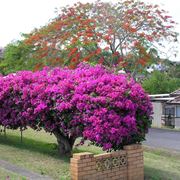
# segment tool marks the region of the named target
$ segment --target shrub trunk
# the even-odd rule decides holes
[[[57,139],[58,147],[58,151],[60,155],[71,156],[72,156],[72,150],[75,140],[75,138],[71,137],[67,137],[63,135],[59,132],[53,132],[53,133]]]

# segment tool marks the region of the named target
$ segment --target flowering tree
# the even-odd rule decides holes
[[[33,45],[36,50],[34,55],[40,60],[37,67],[38,68],[44,64],[49,65],[68,65],[73,69],[79,62],[86,61],[84,62],[98,63],[106,65],[109,67],[115,66],[131,70],[131,72],[135,72],[149,63],[153,54],[151,50],[154,45],[161,46],[163,41],[173,42],[177,40],[177,33],[173,31],[175,23],[167,13],[156,5],[147,4],[143,2],[134,0],[122,0],[115,4],[107,3],[98,1],[94,3],[85,3],[87,4],[77,3],[70,7],[61,8],[60,14],[47,25],[39,29],[34,30],[25,41],[28,44]]]
[[[0,77],[0,125],[13,129],[21,128],[21,130],[26,129],[28,126],[36,130],[42,129],[55,135],[57,139],[60,154],[70,154],[74,143],[77,137],[81,137],[82,142],[85,140],[89,140],[96,145],[101,147],[105,150],[119,150],[124,145],[140,142],[143,140],[150,124],[152,110],[149,98],[145,93],[141,86],[125,75],[119,75],[111,72],[100,66],[92,67],[88,65],[82,64],[74,70],[57,68],[53,69],[47,68],[34,73],[30,71],[24,71],[4,77]]]

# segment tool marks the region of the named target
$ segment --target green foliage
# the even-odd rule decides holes
[[[23,70],[32,70],[34,66],[35,62],[36,63],[35,59],[31,56],[32,51],[33,53],[33,48],[31,48],[31,46],[24,44],[23,41],[19,41],[8,44],[5,48],[3,58],[0,62],[0,73],[4,74],[5,75],[11,73],[15,73],[16,71]]]
[[[169,67],[169,68],[168,72],[171,77],[180,78],[180,63],[172,63]]]
[[[173,78],[167,75],[169,74],[158,71],[154,71],[152,75],[147,79],[143,81],[142,85],[145,90],[149,93],[152,94],[165,93],[169,93],[179,88],[180,88],[180,79],[178,78]]]
[[[180,62],[178,61],[171,61],[168,59],[162,59],[164,60],[160,60],[161,64],[165,67],[165,70],[170,77],[175,78],[180,78]]]

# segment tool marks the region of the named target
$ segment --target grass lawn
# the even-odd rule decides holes
[[[7,130],[7,135],[6,139],[2,134],[0,137],[0,159],[6,160],[22,167],[38,173],[44,175],[48,175],[54,179],[68,179],[69,177],[69,158],[63,157],[59,157],[57,151],[55,148],[56,139],[52,136],[42,131],[43,132],[36,132],[30,129],[23,132],[23,143],[20,142],[20,132],[18,131]]]
[[[145,148],[144,155],[145,171],[145,175],[147,179],[160,180],[180,180],[180,154],[174,153],[173,154],[167,151],[161,150],[149,149]]]
[[[24,178],[14,173],[8,171],[2,168],[0,168],[0,179],[3,180],[10,180],[8,179],[13,180],[26,180],[26,178]]]
[[[63,157],[59,157],[57,151],[55,144],[57,140],[52,136],[42,131],[40,132],[36,132],[30,129],[23,132],[23,143],[20,142],[20,132],[18,131],[7,130],[7,135],[6,139],[2,133],[0,136],[0,159],[6,160],[22,167],[38,173],[43,175],[47,175],[51,177],[56,180],[66,180],[70,179],[69,170],[69,158]],[[162,179],[163,180],[169,179],[176,180],[180,180],[180,154],[171,154],[168,152],[160,150],[150,150],[146,148],[144,154],[145,160],[145,173],[146,179],[158,180]],[[92,146],[85,145],[77,148],[74,148],[74,152],[78,152],[87,151],[92,152],[97,154],[102,153],[102,149]],[[22,180],[17,176],[12,174],[1,169],[0,170],[0,180],[7,176],[7,173],[14,180]]]

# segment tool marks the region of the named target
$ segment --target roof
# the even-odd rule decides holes
[[[167,101],[167,104],[176,104],[180,105],[180,96],[176,96],[178,97],[174,97],[174,99]]]
[[[155,94],[153,95],[149,95],[149,96],[152,102],[153,101],[167,101],[172,99],[168,99],[171,97],[170,96],[169,94]]]
[[[166,102],[168,104],[176,104],[180,105],[180,89],[177,90],[169,94],[159,94],[149,95],[149,96],[152,102],[153,100],[153,102],[156,101]]]
[[[150,98],[165,97],[169,97],[171,95],[169,94],[152,94],[154,95],[149,95]]]
[[[152,100],[156,101],[170,101],[176,99],[173,97],[166,97],[164,98],[155,98],[151,100],[154,101]]]
[[[170,92],[170,96],[180,96],[180,89],[179,89],[175,91],[171,93]]]

